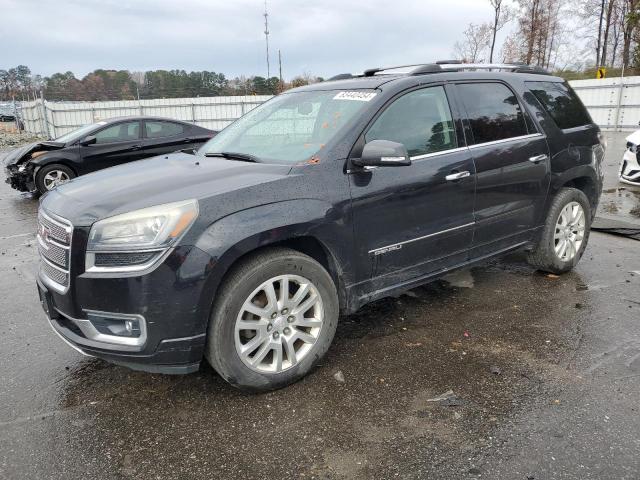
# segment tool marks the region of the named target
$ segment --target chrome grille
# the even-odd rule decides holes
[[[40,265],[41,273],[60,290],[65,291],[69,285],[70,255],[71,243],[73,227],[66,221],[58,217],[54,218],[43,211],[41,209],[38,214],[38,229],[37,236],[39,253],[41,258]]]
[[[48,263],[42,260],[40,267],[43,274],[51,280],[63,287],[67,288],[69,281],[69,277],[68,273],[56,268]]]
[[[58,266],[68,270],[68,264],[69,258],[68,251],[68,247],[64,247],[57,244],[51,241],[47,244],[43,244],[43,240],[38,242],[39,251],[40,255],[46,258]]]
[[[70,244],[71,225],[66,226],[63,224],[47,216],[47,215],[40,211],[38,217],[39,226],[43,226],[47,228],[49,232],[50,237],[66,245]]]

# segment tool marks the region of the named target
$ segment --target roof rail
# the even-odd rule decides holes
[[[438,64],[443,70],[448,71],[473,70],[502,70],[511,71],[517,73],[527,73],[544,74],[549,75],[548,71],[542,67],[524,64],[525,63],[507,63],[493,64],[471,63],[439,63]]]
[[[414,64],[410,64],[386,67],[379,67],[367,69],[361,74],[357,75],[349,74],[340,74],[330,78],[329,80],[338,80],[359,77],[370,77],[380,73],[392,70],[407,69],[411,69],[404,72],[397,72],[406,75],[418,75],[434,73],[470,70],[509,71],[516,73],[528,73],[535,74],[550,75],[550,73],[544,68],[519,62],[486,64],[480,63],[464,63],[459,60],[441,60],[434,63]]]

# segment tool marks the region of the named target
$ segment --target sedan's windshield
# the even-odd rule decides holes
[[[72,142],[83,137],[86,134],[100,126],[107,124],[103,121],[92,124],[86,125],[77,129],[62,135],[54,140],[55,142],[66,143]]]
[[[373,90],[359,90],[357,91],[318,91],[298,92],[280,95],[256,108],[227,127],[215,137],[200,148],[198,155],[214,154],[226,152],[250,155],[259,161],[281,163],[292,163],[309,159],[329,142],[344,125],[377,94]]]

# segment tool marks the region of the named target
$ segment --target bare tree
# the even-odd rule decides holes
[[[489,63],[493,62],[495,47],[497,33],[511,20],[513,13],[509,6],[505,5],[503,0],[488,0],[494,11],[494,17],[491,26],[491,41],[489,59]]]
[[[492,31],[491,25],[487,23],[479,24],[470,23],[467,28],[463,33],[464,37],[462,41],[456,42],[454,46],[454,54],[459,59],[471,63],[477,63],[483,60],[482,56],[490,46]]]

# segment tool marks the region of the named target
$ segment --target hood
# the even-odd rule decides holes
[[[76,226],[89,226],[99,219],[151,206],[190,199],[202,199],[285,178],[291,169],[291,166],[242,162],[220,158],[210,158],[180,153],[174,153],[122,165],[79,177],[47,193],[41,200],[42,208],[69,220]]]
[[[640,145],[640,130],[637,130],[627,137],[626,138],[627,141],[636,145]]]
[[[26,159],[27,155],[37,150],[44,150],[46,151],[64,148],[65,144],[56,142],[44,141],[39,142],[35,142],[24,145],[11,151],[4,157],[3,162],[5,166],[15,165]]]

